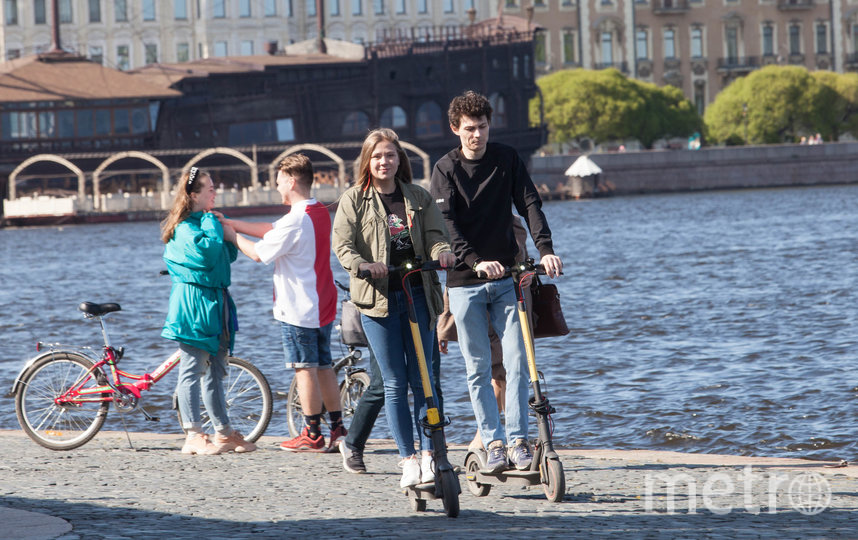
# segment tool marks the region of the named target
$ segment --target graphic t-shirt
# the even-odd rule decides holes
[[[398,186],[395,191],[389,194],[379,193],[383,205],[385,209],[391,240],[389,265],[398,266],[406,261],[413,261],[415,256],[402,191]],[[390,276],[388,286],[389,290],[402,290],[401,275]]]

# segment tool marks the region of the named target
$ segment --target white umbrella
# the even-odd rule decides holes
[[[586,155],[581,155],[565,172],[565,176],[576,176],[581,178],[602,173],[602,169]]]

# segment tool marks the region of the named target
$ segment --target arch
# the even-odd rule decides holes
[[[359,110],[350,112],[346,115],[342,125],[342,135],[358,135],[365,136],[365,135],[369,129],[370,121],[369,116],[364,112]]]
[[[117,161],[127,158],[137,158],[151,163],[157,167],[162,173],[162,182],[161,209],[167,209],[167,203],[171,186],[169,170],[165,164],[150,154],[138,151],[125,151],[113,155],[104,161],[97,167],[93,173],[93,203],[95,209],[100,209],[100,196],[99,181],[101,173],[109,166]]]
[[[259,187],[258,174],[258,167],[256,163],[244,154],[231,148],[225,147],[217,147],[202,151],[194,156],[186,162],[182,169],[183,172],[187,170],[206,157],[216,154],[223,154],[235,157],[249,166],[251,170],[251,184],[253,188]]]
[[[271,161],[268,168],[270,187],[274,187],[275,183],[277,167],[280,161],[289,155],[297,153],[303,150],[315,151],[323,154],[329,157],[337,163],[338,169],[338,179],[337,190],[341,193],[344,187],[346,170],[345,165],[345,161],[338,155],[326,147],[315,144],[300,144],[289,147]]]
[[[81,201],[85,200],[85,173],[77,166],[68,160],[60,156],[53,154],[41,154],[31,157],[22,162],[19,166],[14,169],[10,175],[8,180],[9,188],[9,201],[16,200],[16,184],[17,176],[25,169],[34,163],[45,161],[57,163],[66,167],[74,173],[78,178],[78,196]]]
[[[443,131],[442,129],[441,110],[440,106],[433,101],[428,101],[421,104],[417,111],[415,126],[415,133],[418,138],[429,138],[441,136]]]
[[[431,171],[429,154],[413,144],[405,141],[400,140],[400,144],[404,149],[412,151],[416,154],[422,159],[423,163],[423,179],[427,181],[430,177]]]

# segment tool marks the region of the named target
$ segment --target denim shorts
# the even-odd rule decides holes
[[[330,336],[333,322],[320,328],[305,328],[281,322],[282,340],[287,368],[311,368],[316,367],[320,368],[331,367],[332,361],[330,346]]]

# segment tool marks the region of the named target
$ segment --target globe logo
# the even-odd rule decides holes
[[[815,515],[820,513],[829,507],[831,500],[831,489],[829,484],[825,478],[819,473],[812,472],[810,473],[803,473],[795,477],[790,483],[788,487],[788,495],[790,503],[793,509],[805,515]]]

